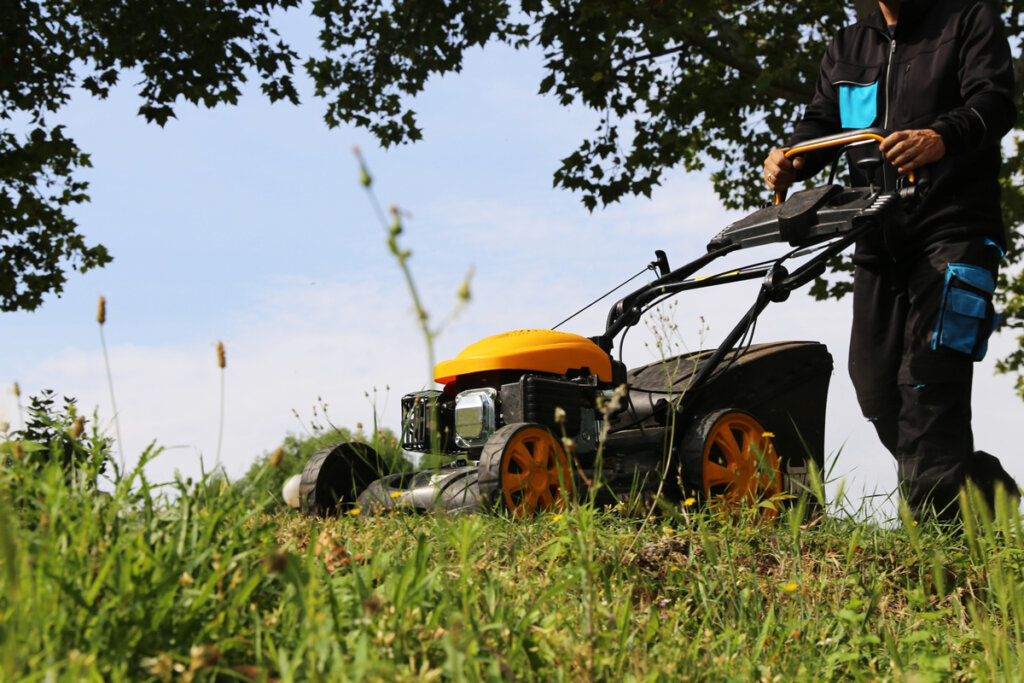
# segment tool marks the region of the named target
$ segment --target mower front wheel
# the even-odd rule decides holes
[[[544,510],[565,508],[567,492],[573,488],[570,464],[562,445],[546,427],[533,423],[515,423],[501,427],[486,441],[480,456],[478,485],[482,500],[492,506],[505,508],[514,518],[522,518]]]
[[[336,512],[340,505],[352,505],[367,486],[389,472],[386,464],[370,445],[355,441],[350,441],[324,447],[311,456],[302,473],[300,483],[300,507],[306,514],[322,516]]]

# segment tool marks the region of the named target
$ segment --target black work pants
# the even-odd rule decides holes
[[[956,517],[958,492],[970,478],[991,503],[997,481],[1016,495],[1017,485],[992,455],[974,450],[971,423],[971,389],[974,358],[981,354],[992,324],[991,290],[998,268],[999,250],[984,239],[940,241],[896,258],[888,254],[866,258],[858,254],[854,282],[854,307],[849,362],[849,370],[863,414],[873,423],[881,441],[897,461],[901,491],[917,516],[933,509],[942,518]],[[961,283],[950,273],[964,273],[975,281]]]

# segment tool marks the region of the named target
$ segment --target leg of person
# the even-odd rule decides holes
[[[998,266],[999,252],[984,239],[941,241],[927,246],[907,267],[909,306],[904,332],[904,356],[899,371],[901,404],[896,448],[902,490],[916,515],[932,509],[942,519],[953,519],[958,513],[957,497],[966,480],[973,480],[991,504],[996,481],[1016,492],[1016,485],[994,457],[974,451],[971,424],[971,387],[974,359],[982,354],[992,323],[991,292]]]
[[[897,379],[904,348],[903,331],[909,305],[905,277],[893,264],[876,261],[868,265],[858,264],[855,270],[853,294],[853,314],[848,369],[863,414],[873,425],[883,445],[895,458],[897,454],[898,424],[901,401]]]
[[[915,385],[900,384],[902,402],[900,411],[897,449],[898,471],[902,492],[910,508],[918,515],[925,511],[947,521],[955,518],[958,510],[957,503],[960,488],[967,479],[973,446],[973,436],[971,428],[971,381],[969,376],[964,380]]]

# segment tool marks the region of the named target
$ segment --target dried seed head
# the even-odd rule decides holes
[[[560,407],[556,407],[554,411],[554,417],[556,424],[563,425],[566,420],[566,413],[564,409]]]
[[[20,391],[20,387],[17,381],[16,380],[13,384],[13,392],[15,396],[16,397],[20,397],[21,393]]]
[[[212,666],[216,664],[220,658],[221,654],[218,647],[212,644],[206,644],[208,645],[194,646],[190,649],[190,667],[193,671]]]
[[[464,303],[469,302],[471,298],[470,282],[475,270],[471,266],[466,276],[459,289],[457,295],[460,302]]]
[[[73,439],[78,440],[84,432],[85,420],[84,416],[77,416],[75,419],[71,428],[70,433]]]
[[[221,341],[218,341],[217,346],[217,355],[218,367],[222,369],[226,367],[226,357],[224,345]]]
[[[317,540],[317,544],[314,550],[314,554],[318,557],[322,556],[326,567],[329,572],[333,572],[343,567],[349,565],[351,561],[345,548],[333,537],[328,529],[323,530]]]
[[[286,568],[288,561],[288,554],[280,548],[266,555],[262,560],[264,566],[268,573],[275,574],[282,573]],[[319,545],[316,552],[319,556]]]
[[[371,594],[363,600],[363,605],[364,611],[367,617],[372,617],[378,613],[383,609],[384,605],[382,598],[375,594]]]
[[[14,452],[13,456],[15,460],[21,460],[23,457],[23,449],[20,441],[14,443]]]
[[[175,664],[171,656],[165,652],[161,652],[157,657],[150,658],[143,660],[144,665],[148,665],[147,671],[154,676],[158,676],[166,680],[170,680]]]
[[[98,305],[97,316],[96,320],[102,326],[105,322],[106,315],[105,308],[105,297],[100,295]]]
[[[284,451],[283,446],[279,446],[273,453],[271,457],[270,462],[271,466],[276,468],[280,466],[283,459]]]

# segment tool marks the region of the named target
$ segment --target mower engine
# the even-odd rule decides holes
[[[445,385],[444,391],[424,391],[408,394],[402,398],[403,430],[403,449],[413,453],[443,452],[447,455],[463,455],[476,461],[487,440],[502,426],[518,423],[530,423],[543,426],[556,435],[571,438],[575,444],[575,453],[584,456],[595,452],[602,424],[598,402],[611,396],[615,363],[592,340],[573,334],[548,330],[522,330],[486,338],[468,347],[453,360],[440,363],[435,370],[436,381]]]

